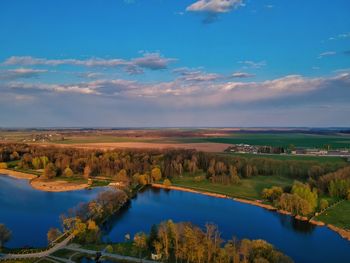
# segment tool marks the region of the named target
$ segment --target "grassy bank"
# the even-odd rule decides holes
[[[327,224],[331,224],[341,228],[350,230],[350,201],[344,201],[335,206],[330,208],[322,214],[319,216],[315,218],[318,220],[324,222]]]
[[[234,185],[230,185],[214,184],[206,179],[199,182],[194,179],[194,177],[188,177],[176,178],[172,180],[173,185],[182,187],[186,187],[198,190],[222,194],[230,196],[235,197],[250,199],[260,199],[262,190],[269,187],[274,186],[282,186],[280,187],[291,186],[293,183],[293,179],[288,178],[279,176],[257,176],[247,179],[241,179],[240,184]]]

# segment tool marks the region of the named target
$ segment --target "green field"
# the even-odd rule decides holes
[[[211,142],[233,144],[238,144],[243,143],[253,145],[260,145],[279,146],[287,148],[291,144],[297,147],[322,148],[326,145],[330,145],[332,149],[333,148],[350,148],[350,135],[324,135],[314,134],[292,133],[260,133],[234,133],[231,135],[223,137],[192,138],[181,138],[177,140],[188,143],[193,142]]]
[[[196,182],[193,177],[189,177],[175,178],[171,181],[173,185],[195,189],[202,191],[206,191],[215,193],[224,194],[229,196],[250,199],[261,199],[261,193],[263,189],[273,186],[279,186],[283,187],[292,185],[294,180],[285,177],[277,176],[257,176],[247,179],[242,179],[239,185],[230,185],[214,184],[207,180],[206,179],[200,182]]]
[[[279,160],[303,161],[312,161],[320,163],[341,164],[346,164],[347,160],[346,159],[342,157],[326,156],[309,156],[291,155],[269,154],[261,154],[239,153],[222,153],[222,155],[229,156],[236,156],[250,159],[259,158],[265,158]]]
[[[325,222],[325,223],[334,225],[341,228],[350,229],[350,201],[344,201],[333,207],[330,208],[322,214],[320,216],[316,217],[317,220]]]

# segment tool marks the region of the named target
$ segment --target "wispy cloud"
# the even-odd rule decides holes
[[[24,78],[29,78],[38,77],[39,75],[39,74],[47,72],[47,70],[43,70],[26,68],[19,68],[17,69],[5,70],[1,70],[0,73],[0,80],[14,80]]]
[[[56,59],[38,58],[30,56],[15,56],[11,57],[4,61],[3,65],[12,65],[33,66],[40,65],[49,66],[72,65],[76,66],[93,67],[121,67],[127,72],[131,74],[138,74],[143,72],[143,69],[156,70],[166,69],[170,63],[176,61],[176,59],[163,57],[160,53],[156,52],[157,53],[143,53],[141,57],[135,58],[128,60],[116,58],[115,59],[111,59],[93,58],[84,60],[76,59]]]
[[[350,38],[350,32],[345,32],[347,33],[342,33],[335,36],[330,37],[327,39],[331,41],[334,40],[338,40]]]
[[[266,62],[264,61],[256,61],[246,60],[244,61],[239,61],[238,63],[243,65],[243,68],[247,69],[248,68],[259,69],[265,66],[266,66]]]
[[[333,56],[337,54],[335,51],[325,51],[327,52],[323,52],[319,54],[318,59],[321,59],[325,57]]]
[[[250,78],[255,76],[255,74],[252,74],[244,72],[236,72],[232,74],[232,77],[235,78]]]

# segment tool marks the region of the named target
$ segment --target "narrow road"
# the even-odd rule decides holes
[[[102,256],[107,257],[112,259],[128,261],[133,262],[141,262],[141,260],[138,258],[126,256],[104,252],[102,250],[101,254]],[[98,251],[84,249],[82,248],[78,248],[74,246],[66,246],[65,249],[66,249],[82,253],[92,255],[96,255],[96,252]],[[142,261],[144,263],[158,263],[160,262],[156,261],[142,259]]]
[[[0,262],[1,260],[16,259],[34,258],[38,258],[45,257],[67,246],[68,243],[73,239],[74,235],[72,234],[65,239],[51,248],[47,250],[40,252],[24,254],[0,254]]]

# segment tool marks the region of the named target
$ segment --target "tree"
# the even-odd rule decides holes
[[[41,158],[40,156],[41,163],[43,168],[44,168],[49,164],[49,160],[47,156],[42,156]]]
[[[137,233],[136,233],[134,237],[134,245],[138,251],[139,253],[139,257],[141,261],[142,255],[142,253],[145,248],[147,248],[147,237],[145,233],[141,232]]]
[[[324,209],[328,208],[329,204],[327,200],[325,199],[321,199],[320,201],[319,208],[320,206],[320,210],[324,210]]]
[[[3,224],[0,224],[0,248],[2,248],[6,242],[8,242],[11,238],[12,234],[10,230]]]
[[[156,168],[153,168],[151,172],[151,176],[154,182],[155,182],[159,181],[162,177],[161,171],[158,167],[154,167]]]
[[[0,165],[0,169],[7,169],[7,164],[5,162],[1,162]]]
[[[37,170],[42,168],[42,163],[40,158],[38,157],[36,157],[32,159],[32,164],[34,168],[35,169]]]
[[[45,167],[44,172],[44,176],[49,179],[51,179],[55,177],[56,177],[57,173],[57,170],[54,164],[52,163],[50,163]]]
[[[91,170],[90,166],[86,165],[88,166],[85,166],[83,176],[85,179],[89,179],[89,178],[91,174]]]
[[[62,235],[62,234],[59,229],[55,228],[50,228],[50,229],[47,234],[47,238],[49,243],[51,243],[56,240],[56,239]]]
[[[171,181],[169,179],[165,179],[163,183],[164,186],[169,187],[171,186]]]
[[[64,172],[64,176],[69,177],[73,177],[73,174],[74,176],[72,169],[70,167],[66,167],[68,168],[65,168]]]
[[[272,202],[280,198],[280,197],[283,193],[283,189],[280,187],[274,186],[270,188],[267,188],[263,189],[262,194],[262,198],[263,198]]]

